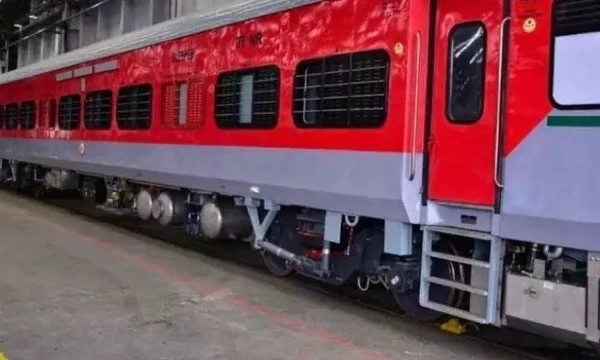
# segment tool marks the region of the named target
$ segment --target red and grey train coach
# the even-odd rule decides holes
[[[361,290],[384,286],[408,314],[429,321],[449,314],[475,323],[531,329],[574,342],[599,342],[600,217],[599,169],[594,164],[600,149],[600,69],[596,61],[600,44],[600,0],[294,0],[275,0],[247,3],[170,21],[27,66],[0,76],[2,177],[20,187],[79,189],[85,197],[109,206],[136,210],[141,218],[180,227],[205,239],[236,238],[263,252],[266,266],[280,276],[296,273],[332,284],[355,282]]]

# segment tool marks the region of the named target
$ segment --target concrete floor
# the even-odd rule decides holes
[[[55,207],[44,205],[0,191],[0,349],[8,359],[80,360],[85,359],[177,359],[308,360],[359,359],[376,360],[399,359],[463,360],[470,359],[520,359],[517,355],[465,338],[434,331],[429,327],[366,309],[268,275],[106,225],[75,216]]]

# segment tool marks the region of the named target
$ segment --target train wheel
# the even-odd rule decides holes
[[[293,275],[295,271],[292,267],[290,267],[287,261],[269,253],[265,252],[264,251],[263,256],[264,262],[269,271],[275,275],[281,277],[287,277]]]
[[[446,315],[430,309],[422,307],[419,303],[419,290],[418,288],[413,291],[402,293],[392,291],[394,297],[397,303],[407,315],[421,321],[428,322],[433,322],[438,321],[446,317]],[[466,283],[464,265],[448,261],[435,259],[432,264],[431,274],[434,276],[461,283]],[[464,292],[454,289],[435,285],[431,285],[429,292],[431,301],[450,306],[457,307],[462,303],[464,296]],[[440,241],[433,246],[436,251],[445,252],[454,255],[459,255],[458,251],[452,243],[447,241]]]
[[[264,262],[269,271],[275,275],[281,277],[287,277],[293,275],[296,271],[291,267],[287,261],[272,254],[265,251],[262,252]],[[286,241],[284,240],[289,240],[292,235],[292,233],[284,223],[281,217],[278,220],[274,221],[269,230],[266,241],[276,245],[280,245]]]

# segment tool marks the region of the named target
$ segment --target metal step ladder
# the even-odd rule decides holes
[[[424,307],[480,324],[492,324],[499,325],[500,321],[499,311],[501,275],[504,252],[503,243],[501,239],[488,233],[441,226],[424,226],[420,287],[420,305]],[[454,235],[489,242],[489,262],[433,251],[433,245],[438,234]],[[432,259],[439,259],[467,265],[484,270],[487,274],[487,286],[482,288],[433,276],[431,272]],[[431,301],[429,297],[430,288],[432,284],[455,289],[480,296],[485,298],[485,315],[480,314]]]

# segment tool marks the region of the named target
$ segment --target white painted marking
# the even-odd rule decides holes
[[[118,60],[113,60],[105,62],[94,65],[94,73],[99,73],[111,71],[118,69]]]
[[[80,77],[89,75],[93,73],[93,67],[91,66],[83,66],[85,67],[78,68],[74,70],[73,75],[75,77]]]
[[[73,78],[73,72],[71,71],[65,71],[67,72],[63,72],[56,75],[56,79],[57,81],[61,81],[68,80]]]

